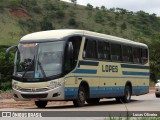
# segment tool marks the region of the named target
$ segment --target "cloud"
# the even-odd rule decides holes
[[[109,9],[110,8],[114,8],[112,7],[118,8],[116,7],[121,8],[122,8],[126,9],[130,11],[134,11],[134,12],[142,10],[151,14],[155,13],[156,14],[159,16],[160,16],[160,0],[77,0],[78,4],[84,5],[88,5],[86,4],[89,3],[93,5],[94,7],[98,6],[101,7],[102,5]],[[62,0],[65,1],[71,1],[69,0]]]

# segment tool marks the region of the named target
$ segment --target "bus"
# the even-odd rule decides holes
[[[48,101],[73,101],[74,106],[79,107],[84,106],[86,102],[89,104],[99,104],[100,99],[107,98],[115,98],[116,101],[119,102],[127,103],[131,101],[131,96],[135,95],[136,96],[146,94],[149,92],[149,59],[148,48],[145,44],[121,38],[109,35],[102,34],[85,30],[71,29],[61,29],[59,30],[53,30],[37,32],[29,34],[21,38],[19,44],[14,46],[9,47],[6,51],[6,60],[10,59],[9,58],[9,54],[11,50],[16,49],[15,57],[14,62],[14,69],[12,81],[13,94],[15,101],[31,100],[35,102],[35,104],[38,108],[42,108],[46,107]]]

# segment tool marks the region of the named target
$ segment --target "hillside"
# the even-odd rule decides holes
[[[4,81],[9,80],[13,71],[13,64],[10,60],[9,64],[5,62],[4,57],[4,53],[5,49],[4,46],[8,46],[12,45],[17,44],[20,38],[28,33],[45,30],[71,28],[79,29],[83,29],[116,36],[126,38],[128,39],[145,43],[149,46],[150,58],[150,65],[152,77],[155,79],[155,77],[160,78],[160,47],[160,18],[154,14],[150,14],[143,12],[145,11],[140,11],[135,13],[124,9],[118,8],[107,9],[104,6],[93,8],[93,6],[89,4],[86,6],[81,6],[74,3],[69,3],[58,0],[1,0],[0,5],[0,70],[1,74],[8,77],[3,78],[3,76],[2,77]],[[4,69],[7,69],[8,73],[5,72]],[[12,53],[12,60],[14,55]],[[12,83],[7,83],[10,85]]]
[[[83,6],[77,5],[73,3],[72,4],[64,2],[57,0],[46,0],[48,1],[40,0],[27,0],[27,2],[24,0],[1,0],[0,7],[0,45],[9,45],[16,44],[22,36],[28,33],[44,30],[52,29],[75,28],[89,30],[98,32],[130,39],[133,40],[138,41],[158,39],[160,38],[159,31],[160,33],[160,19],[154,14],[151,15],[142,11],[135,13],[120,8],[112,9],[108,9],[103,6],[99,8],[93,8],[93,6],[89,4],[87,6]]]

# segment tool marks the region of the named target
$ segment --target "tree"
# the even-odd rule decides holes
[[[99,7],[97,5],[96,10],[99,10]]]
[[[106,10],[105,6],[101,6],[101,10],[105,11]]]
[[[76,4],[77,2],[77,0],[69,0],[73,3]]]
[[[89,10],[92,10],[93,8],[93,6],[92,5],[88,3],[86,8]]]

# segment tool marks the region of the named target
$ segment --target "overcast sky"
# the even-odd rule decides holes
[[[97,6],[100,7],[103,5],[107,8],[109,9],[110,8],[114,8],[112,7],[118,8],[116,7],[121,8],[127,9],[127,10],[136,12],[142,10],[146,12],[151,14],[155,13],[158,16],[160,16],[160,0],[77,0],[77,3],[83,5],[87,5],[89,3],[95,7]],[[68,2],[72,0],[62,0],[64,1],[68,1]]]

